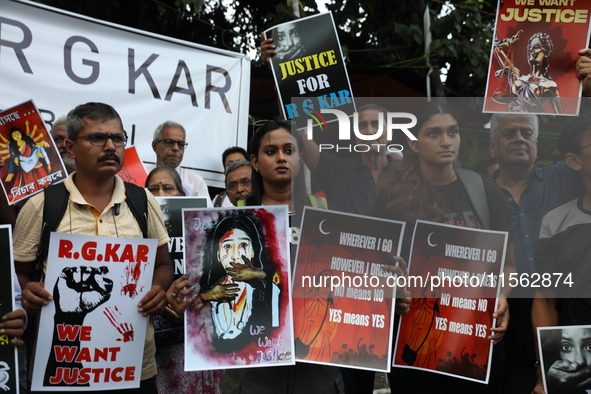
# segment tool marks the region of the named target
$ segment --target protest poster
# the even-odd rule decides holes
[[[463,227],[418,220],[414,230],[409,264],[408,289],[413,297],[409,312],[401,316],[394,354],[394,366],[428,371],[482,383],[488,383],[492,353],[492,342],[487,338],[495,324],[493,317],[502,280],[508,233]]]
[[[390,371],[396,279],[390,272],[382,269],[382,265],[395,265],[394,257],[399,255],[405,223],[320,209],[305,207],[296,259],[293,287],[294,328],[296,359],[303,362],[335,365],[386,372]]]
[[[540,361],[545,394],[560,394],[564,393],[575,394],[588,394],[591,388],[591,372],[588,368],[591,364],[591,325],[575,325],[567,326],[537,327],[537,334],[539,347]]]
[[[298,129],[306,127],[308,119],[314,120],[314,124],[322,125],[326,123],[319,110],[335,108],[349,115],[353,115],[355,108],[350,84],[333,19],[331,13],[323,13],[277,25],[265,31],[265,38],[273,38],[277,53],[270,59],[271,67],[285,119],[293,121]]]
[[[34,103],[31,100],[0,112],[0,159],[5,160],[5,165],[0,168],[0,179],[4,193],[10,205],[27,198],[39,192],[49,185],[62,181],[68,176],[58,150],[50,134],[45,127],[42,119]]]
[[[183,226],[183,209],[198,208],[207,208],[207,198],[203,197],[173,196],[175,197],[155,197],[161,209],[163,220],[169,236],[172,240],[168,244],[169,253],[174,265],[174,271],[175,279],[184,273],[184,249]]]
[[[41,310],[32,381],[32,390],[45,391],[91,391],[132,388],[140,385],[142,362],[148,319],[138,312],[138,303],[151,288],[157,245],[157,239],[103,237],[64,233],[51,233],[46,274],[45,287],[53,294],[53,301]]]
[[[144,187],[148,174],[138,154],[135,146],[132,146],[125,149],[125,159],[123,165],[121,169],[117,175],[123,180],[141,187]]]
[[[12,234],[10,225],[0,225],[0,279],[1,283],[0,288],[0,317],[15,310],[14,286],[13,282],[16,278],[14,270],[12,251]],[[0,334],[0,388],[3,393],[15,394],[19,394],[19,383],[18,372],[17,351],[16,347],[10,344],[10,337],[6,334]]]
[[[196,284],[197,300],[189,306],[185,314],[185,370],[202,370],[258,367],[276,365],[292,365],[296,362],[293,353],[293,330],[291,305],[287,206],[267,206],[263,207],[191,209],[183,209],[184,221],[185,257],[186,269]]]
[[[581,92],[581,84],[576,74],[575,65],[579,57],[578,50],[587,47],[589,40],[589,12],[591,4],[588,0],[555,1],[551,0],[504,0],[499,1],[489,67],[483,112],[526,112],[538,114],[578,115]]]

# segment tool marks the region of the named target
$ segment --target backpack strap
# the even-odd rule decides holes
[[[37,252],[37,259],[35,276],[41,275],[42,271],[43,262],[47,257],[48,253],[50,233],[56,230],[64,215],[67,208],[69,198],[69,194],[63,182],[58,184],[52,185],[44,189],[44,200],[42,229],[40,246]]]
[[[314,207],[315,208],[328,209],[327,201],[326,198],[313,195],[314,194],[308,194],[308,197],[310,202],[310,206]]]
[[[126,201],[142,232],[143,238],[148,238],[148,224],[147,220],[148,214],[148,207],[146,191],[145,189],[129,182],[124,182],[125,186]]]
[[[464,169],[456,168],[455,171],[458,177],[464,186],[469,196],[471,202],[482,224],[485,229],[490,229],[490,215],[487,198],[484,187],[483,179],[476,173],[472,171]]]

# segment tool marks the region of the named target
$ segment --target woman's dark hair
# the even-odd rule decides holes
[[[296,139],[298,154],[303,153],[304,147],[304,143],[301,136],[296,132],[291,132],[289,124],[279,120],[273,120],[266,123],[256,130],[248,146],[249,157],[253,155],[258,158],[259,151],[263,137],[270,132],[281,128],[287,130]],[[292,180],[291,197],[295,211],[301,213],[307,199],[305,188],[304,173],[300,170],[296,178]],[[250,196],[246,201],[246,205],[260,205],[264,191],[263,179],[259,171],[252,171],[252,191]]]
[[[437,221],[442,217],[445,208],[443,198],[430,183],[425,180],[421,173],[419,157],[415,152],[409,149],[405,152],[403,160],[399,166],[389,171],[376,186],[373,193],[373,210],[374,214],[399,220],[413,222],[418,219]],[[447,105],[437,102],[429,102],[418,107],[412,112],[417,118],[417,125],[411,130],[417,138],[421,128],[432,116],[440,114],[449,114],[455,117]]]
[[[156,166],[148,175],[146,179],[145,185],[146,189],[149,185],[151,178],[157,173],[163,171],[167,171],[172,177],[174,181],[175,186],[179,192],[179,196],[185,196],[186,194],[183,188],[181,179],[179,175],[175,169],[172,169],[164,165],[160,166]]]
[[[235,211],[231,211],[221,217],[206,234],[207,241],[203,258],[203,274],[200,280],[201,289],[208,289],[215,285],[220,279],[226,276],[226,272],[218,258],[219,244],[223,236],[231,230],[242,230],[247,234],[251,241],[254,252],[254,256],[251,261],[252,267],[256,269],[263,269],[265,258],[264,254],[265,234],[257,218],[245,212]]]

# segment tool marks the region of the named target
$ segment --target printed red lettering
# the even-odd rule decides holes
[[[58,337],[60,341],[74,341],[77,337],[79,333],[80,329],[80,325],[74,325],[76,326],[70,325],[58,324],[57,327],[58,333]]]
[[[71,241],[62,239],[59,243],[58,253],[58,257],[61,258],[66,258],[71,259],[72,255],[71,251],[73,247],[73,243]]]
[[[125,247],[121,255],[120,260],[122,262],[134,262],[133,251],[133,246],[128,244],[129,245],[125,245]]]
[[[149,247],[146,245],[138,245],[137,255],[136,260],[138,262],[148,262],[148,258],[147,256],[149,251]]]
[[[88,260],[94,260],[96,255],[96,251],[97,243],[95,242],[86,242],[83,246],[81,251],[83,259]]]
[[[90,326],[82,326],[80,333],[80,340],[83,341],[90,341],[91,339],[91,335],[92,327]]]
[[[78,347],[60,346],[54,346],[54,351],[55,357],[57,362],[72,362],[78,350]]]
[[[105,256],[105,260],[106,262],[110,261],[117,262],[119,261],[117,254],[116,254],[118,249],[120,246],[120,244],[108,244],[106,245]]]

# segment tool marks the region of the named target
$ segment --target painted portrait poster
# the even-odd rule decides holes
[[[503,272],[508,233],[495,231],[476,229],[422,221],[417,221],[414,231],[409,264],[409,276],[415,279],[413,286],[407,288],[413,299],[409,312],[401,316],[394,354],[394,367],[418,369],[483,383],[488,383],[492,353],[492,342],[487,338],[491,333],[490,329],[495,323],[493,317],[500,289],[499,275]]]
[[[49,185],[63,181],[67,176],[66,170],[53,140],[45,127],[42,119],[33,101],[29,101],[22,104],[0,112],[0,160],[4,160],[4,166],[0,168],[0,180],[7,199],[10,205],[27,198],[39,192]]]
[[[549,394],[588,394],[591,390],[591,372],[589,368],[591,364],[591,326],[571,326],[538,327],[537,331],[540,355],[540,360],[545,392]]]
[[[32,389],[40,391],[87,391],[121,389],[139,387],[140,383],[144,345],[148,321],[138,310],[138,303],[151,288],[157,245],[156,239],[103,237],[51,232],[45,286],[53,294],[53,302],[42,308],[33,371]]]
[[[13,279],[15,279],[12,252],[12,238],[10,225],[0,225],[0,317],[15,310]],[[10,337],[5,334],[0,334],[0,392],[4,393],[19,394],[18,364],[17,359],[17,351],[16,347],[10,344]]]
[[[183,210],[186,270],[195,281],[197,300],[188,307],[185,316],[185,370],[207,370],[294,364],[293,347],[293,332],[290,291],[289,287],[290,279],[288,240],[288,218],[286,205],[242,208],[218,208]]]
[[[581,85],[576,73],[575,64],[579,57],[578,50],[586,48],[589,41],[589,15],[591,7],[591,1],[587,0],[560,1],[550,0],[501,0],[497,11],[496,24],[491,52],[484,108],[484,112],[524,112],[540,114],[578,115],[581,92]]]
[[[390,371],[396,277],[381,267],[395,264],[394,256],[399,254],[405,223],[320,209],[305,207],[301,229],[300,243],[297,252],[293,286],[294,332],[297,361],[379,371]]]
[[[324,119],[320,112],[321,109],[338,109],[351,116],[355,109],[350,83],[333,19],[331,13],[324,13],[280,24],[264,32],[266,38],[273,38],[277,53],[270,58],[271,67],[285,119],[293,121],[298,129],[306,127],[308,119],[313,120],[313,124],[323,124]]]

